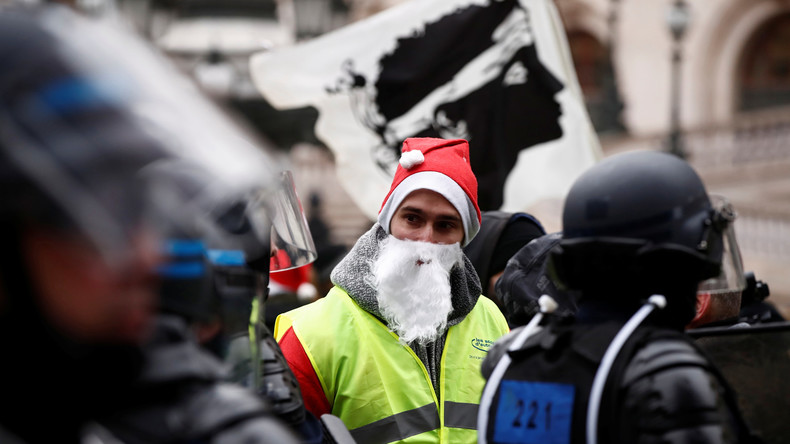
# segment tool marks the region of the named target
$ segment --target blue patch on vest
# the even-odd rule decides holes
[[[206,251],[203,241],[190,239],[170,239],[165,242],[163,248],[168,255],[177,257],[198,256],[203,256]]]
[[[246,264],[244,252],[239,250],[219,250],[213,249],[207,251],[207,256],[212,264],[222,266],[243,266]]]
[[[61,79],[52,83],[39,92],[39,97],[54,111],[63,113],[78,112],[119,104],[123,99],[118,88],[113,86],[110,82],[96,78],[91,79],[74,77]]]
[[[494,441],[500,443],[545,444],[568,444],[570,440],[574,394],[574,386],[566,384],[504,380],[499,387],[500,396],[494,423]]]
[[[199,262],[181,262],[179,263],[171,263],[160,265],[157,269],[157,274],[162,277],[177,279],[193,279],[201,277],[205,275],[205,267],[203,263]]]

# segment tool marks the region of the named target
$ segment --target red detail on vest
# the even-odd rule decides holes
[[[302,345],[291,327],[286,332],[279,341],[280,346],[288,364],[294,373],[298,381],[306,409],[318,418],[323,414],[327,413],[331,413],[331,406],[325,394],[315,371]]]

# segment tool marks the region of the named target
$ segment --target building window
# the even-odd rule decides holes
[[[276,0],[184,0],[176,2],[178,11],[180,18],[217,17],[241,17],[261,19],[277,19],[276,13],[277,5]]]
[[[790,13],[786,13],[769,21],[756,32],[744,48],[741,60],[739,77],[740,93],[740,110],[752,110],[785,105],[790,105],[790,43]]]
[[[586,100],[600,100],[600,96],[602,92],[602,78],[604,74],[604,65],[606,57],[606,53],[605,49],[597,39],[587,32],[579,31],[572,31],[568,33],[568,40],[577,75],[581,88]]]
[[[623,106],[619,93],[617,83],[607,47],[589,33],[582,31],[569,31],[567,36],[576,72],[592,124],[598,133],[618,133],[625,130],[620,117]]]
[[[349,7],[344,0],[293,0],[296,20],[296,35],[298,40],[303,40],[313,38],[336,29],[343,26],[348,23]]]

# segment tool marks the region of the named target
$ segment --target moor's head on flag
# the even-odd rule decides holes
[[[379,74],[373,80],[354,70],[355,62],[353,56],[344,62],[344,72],[334,85],[327,87],[329,93],[352,95],[354,113],[359,122],[377,135],[379,143],[371,147],[371,154],[377,166],[390,175],[394,172],[401,143],[408,137],[466,138],[477,154],[471,157],[473,169],[480,183],[480,206],[487,210],[501,207],[504,183],[521,150],[563,136],[560,122],[561,108],[555,96],[564,86],[539,60],[528,11],[516,0],[503,0],[481,5],[468,5],[451,11],[435,20],[404,31],[396,40],[394,49],[382,55],[378,62]]]

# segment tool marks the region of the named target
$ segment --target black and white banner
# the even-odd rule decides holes
[[[269,103],[279,109],[313,106],[320,112],[315,133],[334,152],[339,176],[348,192],[364,212],[374,219],[390,185],[403,139],[410,137],[464,138],[470,141],[472,167],[479,181],[479,202],[481,209],[525,210],[542,199],[563,197],[577,176],[600,157],[600,147],[586,111],[571,60],[564,30],[551,0],[412,0],[309,42],[252,56],[250,67],[255,84]]]

